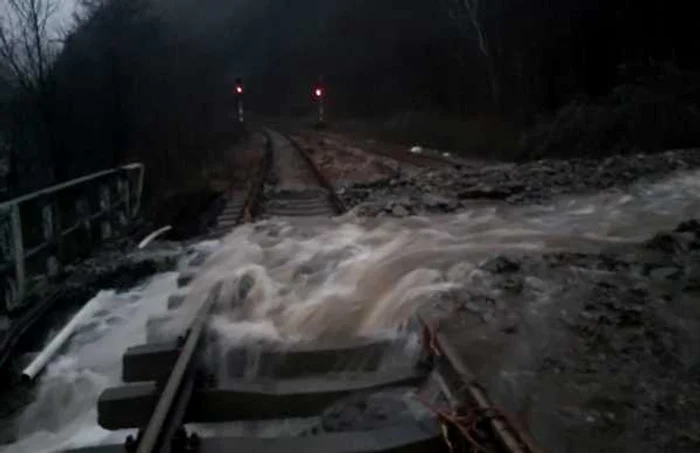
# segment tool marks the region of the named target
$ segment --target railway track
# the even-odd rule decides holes
[[[70,450],[71,453],[133,452],[137,453],[250,451],[259,452],[431,452],[468,451],[533,453],[537,451],[531,440],[493,408],[482,390],[474,384],[466,367],[458,360],[447,340],[429,329],[418,319],[401,327],[394,336],[350,337],[282,343],[223,343],[208,328],[210,316],[220,308],[231,304],[221,290],[223,282],[215,283],[196,308],[185,306],[195,273],[180,276],[181,293],[171,296],[168,306],[173,314],[187,307],[186,313],[194,313],[189,322],[173,330],[168,316],[150,319],[147,324],[147,344],[130,348],[123,356],[123,386],[106,389],[98,401],[98,419],[101,426],[111,430],[138,428],[138,436],[128,436],[123,445],[103,446]],[[264,438],[250,435],[202,435],[197,431],[226,423],[286,421],[301,419],[317,419],[300,432]]]
[[[289,137],[277,131],[267,129],[265,134],[272,149],[274,163],[273,167],[276,183],[265,195],[263,212],[269,216],[294,217],[306,217],[319,216],[328,217],[344,213],[346,209],[330,183],[301,147]]]
[[[301,147],[287,135],[271,129],[262,129],[266,140],[266,150],[256,174],[252,177],[247,192],[238,191],[229,193],[224,208],[218,216],[214,227],[210,232],[211,237],[222,237],[238,224],[256,219],[262,216],[291,217],[329,217],[344,213],[347,209],[329,182]],[[270,189],[265,190],[265,183],[272,182]]]
[[[179,275],[180,292],[168,299],[169,315],[147,320],[147,343],[127,349],[123,356],[122,385],[105,390],[98,400],[98,422],[108,430],[138,429],[138,435],[126,437],[124,444],[77,449],[70,453],[128,452],[132,453],[249,451],[269,453],[297,451],[327,453],[480,451],[485,452],[535,453],[536,446],[525,434],[493,408],[484,391],[478,387],[445,338],[418,318],[398,327],[391,336],[360,337],[349,335],[330,338],[272,342],[223,341],[209,326],[211,318],[223,308],[242,303],[240,295],[232,301],[222,289],[223,280],[210,284],[204,297],[188,297],[202,292],[196,283],[213,279],[202,266],[207,256],[201,256],[192,261],[195,265]],[[233,197],[220,217],[222,229],[234,221],[240,222],[250,210],[278,216],[330,216],[344,211],[330,185],[296,143],[278,132],[267,130],[268,158],[245,200]],[[238,426],[242,423],[275,423],[284,427],[298,420],[307,420],[303,428],[280,428],[275,436],[260,437],[239,428],[233,435],[221,426]],[[264,192],[263,181],[274,171],[278,179],[274,188]],[[189,322],[173,325],[172,319],[185,319]]]

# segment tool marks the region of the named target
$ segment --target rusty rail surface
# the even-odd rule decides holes
[[[485,389],[477,382],[475,377],[450,340],[441,332],[433,330],[422,318],[418,317],[418,321],[422,326],[432,346],[431,351],[436,373],[440,376],[441,387],[459,416],[464,412],[477,412],[486,425],[502,450],[507,453],[543,453],[543,450],[526,430],[511,417],[497,407],[489,398]]]

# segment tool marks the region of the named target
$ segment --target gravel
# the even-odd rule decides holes
[[[433,169],[377,181],[348,183],[338,191],[345,203],[361,216],[391,216],[400,217],[417,214],[450,213],[462,211],[479,201],[500,201],[511,204],[530,204],[544,202],[560,195],[579,193],[587,193],[626,186],[640,179],[658,177],[675,172],[700,167],[700,150],[682,150],[649,155],[615,156],[604,159],[543,160],[521,164],[509,163],[490,165],[466,165],[456,168],[441,170]]]
[[[700,449],[700,341],[700,222],[683,222],[674,231],[664,232],[643,243],[600,253],[552,253],[520,257],[498,256],[465,275],[465,287],[451,295],[455,305],[443,329],[451,337],[492,397],[509,412],[518,416],[547,451],[586,452],[694,452]]]
[[[447,296],[452,307],[442,326],[496,403],[521,420],[547,452],[700,452],[700,352],[700,222],[694,220],[682,223],[673,231],[661,232],[646,242],[593,253],[548,253],[525,256],[498,256],[474,269],[465,265],[462,288]],[[376,181],[347,183],[338,192],[358,216],[383,217],[456,213],[482,203],[520,205],[545,203],[562,195],[595,193],[700,167],[700,150],[680,150],[648,155],[616,156],[601,159],[541,160],[536,162],[468,165],[442,170],[430,169]]]

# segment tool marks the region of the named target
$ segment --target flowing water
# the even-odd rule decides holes
[[[700,212],[700,173],[686,173],[652,184],[639,184],[627,190],[607,192],[589,196],[568,197],[543,206],[516,207],[499,204],[479,204],[459,215],[411,218],[399,220],[353,218],[274,220],[239,227],[221,241],[192,285],[187,302],[172,321],[171,329],[179,329],[191,316],[197,305],[217,281],[224,281],[224,293],[210,325],[222,340],[237,344],[262,340],[300,341],[358,335],[391,335],[419,310],[436,309],[446,302],[443,296],[456,288],[479,283],[473,274],[482,261],[504,253],[537,254],[549,251],[591,251],[634,243],[648,238],[655,232],[670,228]],[[59,451],[68,446],[123,440],[123,433],[110,434],[97,427],[95,403],[100,390],[119,383],[121,356],[127,346],[145,342],[144,325],[147,316],[164,313],[166,298],[176,290],[174,273],[158,276],[144,286],[124,294],[102,293],[93,300],[100,307],[85,328],[72,339],[66,351],[52,363],[40,381],[36,401],[15,420],[19,442],[0,448],[1,452],[30,452]]]
[[[112,291],[102,291],[90,301],[90,315],[78,329],[61,353],[48,367],[40,378],[35,400],[16,418],[14,428],[18,442],[0,448],[1,452],[17,452],[38,453],[60,451],[70,447],[98,444],[104,442],[123,441],[126,433],[114,433],[101,429],[97,424],[96,402],[99,395],[105,388],[116,385],[120,382],[121,370],[121,357],[126,348],[145,342],[144,323],[149,316],[165,312],[168,295],[177,289],[175,272],[155,276],[145,284],[128,292],[117,294]]]
[[[700,173],[687,173],[653,184],[640,184],[625,191],[613,191],[585,197],[568,197],[544,206],[514,207],[503,204],[479,205],[459,215],[413,218],[394,220],[338,218],[330,219],[274,220],[238,228],[227,237],[205,265],[203,275],[193,283],[190,302],[202,299],[216,281],[224,281],[224,304],[213,323],[215,330],[235,341],[245,337],[290,341],[308,340],[341,335],[369,335],[395,328],[439,295],[465,283],[455,276],[464,276],[464,267],[474,267],[485,260],[503,253],[532,254],[560,251],[590,251],[636,243],[700,213]],[[185,304],[185,311],[193,309],[197,303]]]

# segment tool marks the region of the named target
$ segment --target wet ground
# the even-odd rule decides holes
[[[189,303],[196,302],[218,279],[225,279],[225,300],[236,301],[236,313],[222,305],[211,325],[223,338],[286,341],[332,338],[344,335],[388,335],[420,311],[442,320],[442,329],[458,343],[461,353],[496,402],[523,422],[547,451],[596,452],[688,452],[700,450],[700,266],[700,224],[687,221],[700,214],[700,158],[697,152],[683,151],[648,156],[572,161],[542,161],[522,165],[502,164],[427,171],[388,179],[379,173],[375,182],[348,183],[344,197],[357,208],[338,219],[274,219],[240,227],[211,247],[215,252],[206,264],[204,277],[194,281]],[[136,314],[122,314],[126,330],[104,330],[103,339],[88,349],[80,343],[53,366],[62,373],[97,373],[109,366],[100,357],[100,347],[124,346],[140,338],[128,318],[158,311],[172,289],[172,277],[162,276],[134,294]],[[51,444],[33,444],[39,439],[75,439],[95,426],[89,403],[79,400],[84,427],[25,412],[21,418],[25,444],[47,449],[23,450],[10,446],[3,451],[51,451]],[[40,381],[39,394],[72,407],[83,378],[55,385],[56,374],[49,373]],[[113,381],[118,374],[110,372],[96,382]],[[54,407],[39,398],[33,407]],[[160,300],[149,309],[139,301]]]
[[[327,221],[270,221],[240,228],[229,236],[213,260],[211,275],[228,276],[231,294],[244,294],[245,317],[216,323],[228,335],[284,341],[352,334],[370,335],[397,326],[419,310],[445,320],[442,327],[456,343],[481,382],[502,407],[518,416],[548,451],[696,451],[699,446],[694,433],[700,420],[699,378],[700,313],[695,281],[700,273],[700,223],[678,221],[700,209],[700,178],[692,171],[593,195],[552,197],[550,202],[533,205],[486,203],[464,210],[461,214],[399,219],[346,217]]]
[[[135,314],[133,303],[142,290],[140,286],[153,275],[174,268],[182,251],[178,244],[164,245],[157,250],[134,252],[135,244],[128,239],[119,239],[108,243],[94,256],[80,264],[67,266],[65,280],[51,286],[41,303],[50,305],[48,312],[29,327],[28,334],[22,336],[16,344],[9,359],[4,365],[1,376],[3,390],[0,394],[0,451],[17,452],[31,452],[52,451],[61,447],[69,430],[73,435],[85,422],[85,412],[90,417],[98,394],[107,380],[102,369],[90,365],[99,362],[101,367],[119,367],[118,355],[112,353],[106,342],[116,340],[108,334],[124,326],[125,318]],[[90,301],[95,306],[87,321],[79,327],[76,333],[37,379],[36,386],[18,381],[22,370],[68,321]],[[125,339],[134,333],[120,332]],[[13,319],[13,330],[19,319]],[[137,318],[133,321],[139,323],[143,319]],[[115,341],[114,348],[121,347]]]
[[[700,440],[695,434],[700,430],[700,295],[696,280],[700,268],[699,223],[679,227],[680,232],[662,235],[642,244],[607,248],[591,253],[549,253],[508,258],[495,258],[468,272],[464,279],[475,282],[450,295],[455,304],[444,328],[461,347],[463,355],[493,398],[511,413],[515,413],[549,451],[585,452],[642,451],[698,451]]]
[[[475,205],[501,202],[511,205],[533,205],[547,203],[559,197],[576,194],[594,194],[603,191],[625,190],[632,183],[645,180],[657,180],[666,176],[700,167],[700,153],[696,150],[681,150],[649,155],[615,156],[604,159],[544,160],[520,164],[495,162],[475,164],[443,169],[426,169],[416,174],[407,174],[387,180],[378,179],[369,183],[363,181],[346,184],[340,191],[347,205],[355,208],[357,214],[363,216],[385,216],[402,217],[408,215],[418,215],[463,212],[471,210]]]
[[[284,191],[290,191],[312,189],[316,189],[318,186],[317,180],[306,162],[300,158],[298,152],[287,139],[275,131],[269,131],[269,137],[272,142],[273,150],[273,173],[277,190]]]

